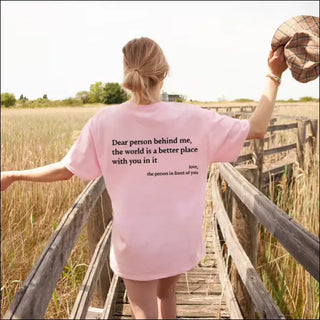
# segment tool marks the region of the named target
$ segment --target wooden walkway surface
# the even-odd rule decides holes
[[[226,304],[225,297],[222,293],[222,288],[219,277],[219,273],[217,267],[216,258],[213,247],[212,236],[212,210],[206,210],[204,217],[203,229],[206,241],[206,256],[194,269],[181,275],[178,281],[176,293],[177,303],[177,319],[230,319],[230,314]],[[124,284],[122,279],[120,279],[120,287],[118,291],[117,297],[112,319],[132,319],[130,306]],[[86,319],[100,318],[103,310],[90,307]]]

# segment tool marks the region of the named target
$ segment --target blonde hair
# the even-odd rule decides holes
[[[141,37],[142,38],[130,40],[123,48],[122,51],[124,55],[124,78],[123,87],[129,90],[133,93],[135,102],[138,104],[148,104],[152,103],[152,97],[150,93],[156,86],[161,81],[167,76],[169,70],[169,66],[162,50],[158,44],[149,38]]]

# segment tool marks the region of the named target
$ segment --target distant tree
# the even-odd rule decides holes
[[[318,100],[312,97],[308,96],[303,96],[305,97],[301,97],[299,100],[299,102],[317,102]]]
[[[19,100],[23,100],[24,98],[22,93],[19,98]]]
[[[235,99],[234,102],[254,102],[254,100],[246,98],[238,98],[240,99]]]
[[[124,102],[128,100],[128,96],[125,90],[121,87],[119,83],[106,83],[103,88],[102,99],[101,97],[101,102],[105,104],[118,104]]]
[[[101,100],[102,98],[104,87],[102,83],[102,82],[99,81],[94,84],[93,83],[90,87],[89,96],[89,102],[93,103],[97,103],[102,102]]]
[[[67,98],[61,101],[62,105],[67,105],[74,106],[81,105],[82,103],[82,101],[81,100],[70,97],[68,98]]]
[[[76,98],[81,100],[83,104],[84,103],[88,103],[89,101],[89,92],[87,91],[81,91],[76,94]]]
[[[14,94],[8,93],[2,93],[1,96],[1,105],[4,105],[5,107],[9,107],[14,105],[16,103],[16,99]]]
[[[44,94],[43,97],[43,99],[48,99],[47,94]]]

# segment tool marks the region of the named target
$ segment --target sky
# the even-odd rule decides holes
[[[152,39],[158,43],[163,50],[170,66],[170,71],[162,89],[167,93],[184,94],[188,99],[204,101],[232,100],[242,98],[258,100],[263,92],[268,71],[267,59],[271,46],[272,37],[278,27],[287,20],[298,15],[308,15],[319,16],[319,1],[1,1],[1,92],[13,92],[18,99],[21,94],[30,99],[37,99],[46,94],[51,101],[75,96],[77,92],[90,89],[90,85],[98,81],[123,83],[123,63],[122,48],[130,40],[144,36]],[[288,69],[283,75],[277,99],[298,99],[304,96],[319,98],[319,78],[307,83],[300,83],[293,78]]]

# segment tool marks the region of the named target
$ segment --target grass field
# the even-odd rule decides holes
[[[21,286],[61,219],[83,188],[83,182],[74,176],[70,181],[46,183],[19,182],[14,184],[1,195],[1,316],[8,309],[16,292]],[[1,171],[28,169],[60,161],[70,148],[88,119],[103,106],[94,106],[89,108],[81,107],[33,109],[1,109]],[[266,231],[262,230],[260,240],[260,255],[258,268],[265,283],[283,312],[291,318],[314,318],[319,315],[319,286],[285,251]],[[280,207],[312,233],[319,235],[318,154],[309,157],[313,162],[310,170],[303,170],[296,165],[294,174],[296,178],[294,184],[288,185],[285,181],[271,190],[269,196]],[[86,233],[85,229],[81,234],[61,277],[47,310],[46,318],[68,318],[88,264],[88,257]],[[274,114],[286,114],[319,118],[318,103],[303,104],[295,104],[277,107]],[[276,145],[288,143],[296,138],[294,133],[284,133],[276,139]]]

